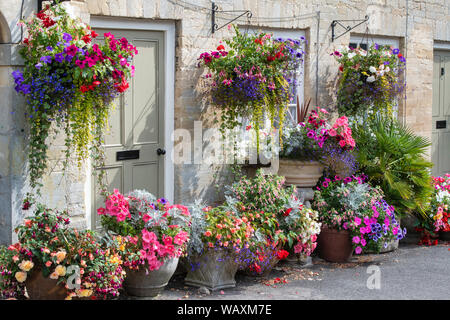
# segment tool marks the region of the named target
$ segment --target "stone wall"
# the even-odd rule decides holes
[[[250,10],[253,14],[249,24],[266,28],[297,29],[305,30],[308,41],[305,68],[305,96],[313,98],[313,105],[332,106],[338,67],[330,52],[348,44],[351,34],[364,35],[365,25],[361,25],[333,42],[331,40],[331,21],[342,19],[363,19],[365,15],[369,16],[368,28],[373,35],[399,39],[401,52],[407,57],[407,69],[406,74],[408,99],[400,102],[400,117],[418,133],[431,138],[433,41],[450,41],[450,4],[444,0],[374,0],[370,1],[342,0],[313,0],[309,1],[289,0],[216,0],[220,10]],[[176,29],[175,121],[175,128],[185,128],[193,133],[195,120],[205,120],[203,127],[207,127],[208,111],[201,102],[196,89],[201,71],[196,66],[198,54],[217,46],[219,40],[232,34],[225,28],[211,34],[211,2],[207,0],[82,0],[65,3],[87,23],[91,16],[111,16],[175,21]],[[13,68],[19,65],[15,45],[0,44],[0,130],[0,242],[9,242],[12,227],[21,220],[20,209],[21,196],[24,192],[24,167],[23,115],[10,113],[14,110],[20,110],[23,103],[13,89],[12,79],[9,75]],[[75,208],[79,223],[84,225],[83,216],[86,209],[86,175],[75,170],[61,181],[60,172],[56,171],[46,179],[45,191],[47,203]],[[199,197],[212,202],[216,199],[213,185],[221,182],[215,178],[213,168],[205,165],[183,165],[175,167],[175,201],[185,203]],[[13,42],[20,41],[20,28],[16,25],[20,11],[21,0],[1,0],[0,12],[4,17]],[[24,6],[24,16],[28,16],[35,8],[35,1],[27,0]],[[217,24],[223,24],[234,17],[218,13]],[[239,25],[247,25],[246,17],[238,20]],[[67,200],[61,190],[70,194],[71,198]],[[51,150],[56,158],[58,146]]]

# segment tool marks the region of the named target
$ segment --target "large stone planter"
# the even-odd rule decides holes
[[[207,250],[202,254],[189,257],[190,267],[184,282],[188,285],[198,287],[205,287],[212,291],[227,288],[235,287],[236,283],[235,279],[235,275],[238,269],[238,265],[235,261],[235,256],[230,250],[213,249]]]
[[[322,226],[321,232],[318,237],[317,244],[318,242],[318,248],[319,256],[323,259],[330,262],[347,262],[351,257],[353,252],[353,248],[350,236],[350,232],[346,230],[341,230],[331,229],[325,226]]]
[[[305,188],[311,188],[315,186],[317,182],[323,174],[324,166],[316,161],[303,161],[287,159],[279,159],[279,166],[278,175],[285,177],[287,185],[294,185],[298,187]]]
[[[279,164],[278,175],[285,177],[286,181],[285,180],[286,185],[296,185],[299,196],[308,207],[310,207],[309,201],[314,198],[314,192],[312,188],[315,186],[323,174],[324,166],[316,161],[303,161],[287,159],[279,159]]]
[[[127,269],[126,271],[127,275],[123,282],[123,286],[127,295],[143,297],[152,297],[156,296],[163,291],[176,269],[178,264],[178,258],[173,258],[168,260],[157,270],[151,271],[147,273],[145,267],[140,267],[139,270],[133,270]]]
[[[40,268],[35,268],[28,272],[27,279],[25,280],[25,284],[28,296],[32,300],[64,300],[68,294],[66,289],[62,284],[57,284],[57,280],[52,279],[48,277],[45,278]]]

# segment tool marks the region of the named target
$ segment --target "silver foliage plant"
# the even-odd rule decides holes
[[[202,240],[202,236],[206,230],[207,226],[207,223],[204,217],[204,213],[202,209],[205,207],[201,200],[197,199],[194,203],[188,206],[190,212],[192,221],[191,227],[191,231],[190,242],[189,240],[187,251],[189,255],[197,254],[201,254],[204,249],[204,245]]]

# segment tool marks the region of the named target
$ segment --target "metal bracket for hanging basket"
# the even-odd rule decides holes
[[[50,5],[52,6],[56,4],[56,1],[55,0],[51,1],[47,0],[37,0],[38,10],[38,12],[42,10],[43,8],[43,3],[44,1],[48,2],[52,2],[51,3]],[[72,1],[70,0],[59,0],[59,2]]]
[[[245,15],[246,15],[249,20],[252,16],[252,12],[249,10],[238,10],[220,11],[219,12],[218,7],[213,1],[212,4],[212,13],[211,17],[212,27],[212,33],[226,26],[236,20]],[[240,15],[229,21],[223,25],[219,27],[216,22],[216,13],[241,13]]]
[[[336,39],[347,33],[353,29],[357,27],[370,19],[369,18],[366,14],[365,19],[361,20],[333,20],[331,24],[332,32],[332,42]],[[337,36],[335,34],[335,27],[338,25],[345,29],[346,31]],[[344,22],[358,22],[356,25],[350,26],[349,25],[345,26],[341,23]]]

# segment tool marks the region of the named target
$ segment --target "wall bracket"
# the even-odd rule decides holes
[[[363,20],[333,20],[331,24],[332,32],[332,39],[331,37],[332,42],[336,39],[347,33],[353,29],[357,27],[365,22],[369,20],[369,16],[368,18],[367,14]],[[342,27],[342,28],[346,30],[346,31],[336,36],[335,31],[335,27],[338,25]],[[356,22],[358,23],[350,27],[349,25],[345,26],[341,23],[344,22]]]
[[[212,15],[211,13],[212,30],[211,28],[212,33],[219,30],[224,27],[236,20],[245,15],[246,15],[249,20],[252,16],[252,12],[249,10],[239,10],[221,11],[217,10],[219,9],[217,5],[213,2],[212,3]],[[216,22],[216,13],[241,13],[240,15],[229,21],[223,25],[219,27]]]

